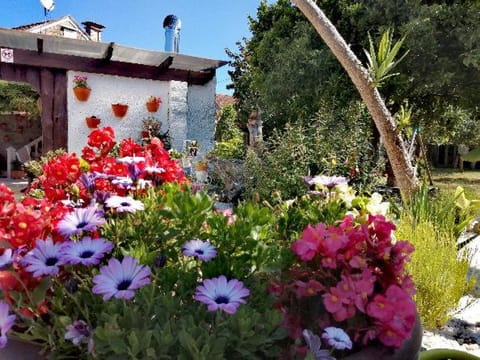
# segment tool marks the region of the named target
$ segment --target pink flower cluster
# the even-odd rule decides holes
[[[323,329],[328,326],[343,327],[357,345],[364,345],[374,340],[378,340],[384,345],[396,348],[400,347],[405,339],[409,338],[415,322],[416,307],[411,297],[416,291],[410,276],[406,274],[404,266],[413,250],[413,246],[406,241],[393,241],[392,236],[395,225],[380,215],[374,216],[370,215],[365,223],[355,223],[353,216],[347,216],[335,226],[320,223],[314,226],[309,225],[303,232],[300,238],[292,244],[292,250],[302,262],[295,264],[286,277],[271,286],[271,290],[278,296],[277,307],[284,313],[284,325],[289,328],[291,337],[295,338],[299,337],[303,329]]]

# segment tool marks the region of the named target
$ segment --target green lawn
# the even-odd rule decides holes
[[[432,170],[432,174],[434,186],[444,190],[450,190],[454,191],[457,186],[462,186],[465,190],[466,196],[470,199],[480,199],[480,170],[465,170],[462,172],[457,169],[442,169],[438,168]]]

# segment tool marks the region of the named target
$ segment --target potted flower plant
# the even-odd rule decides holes
[[[87,79],[89,79],[85,76],[77,75],[75,75],[73,81],[74,85],[73,90],[76,97],[79,101],[87,101],[90,95],[91,90],[89,86],[88,87]]]
[[[156,118],[152,116],[150,116],[142,120],[142,128],[141,135],[142,139],[148,139],[157,135],[160,131],[162,123]]]
[[[112,104],[112,110],[115,116],[121,118],[125,116],[128,110],[128,105],[126,104],[118,103],[114,103],[116,104]]]
[[[11,162],[12,169],[11,167],[11,171],[10,176],[12,179],[23,179],[26,175],[26,173],[24,169],[23,163],[17,159],[16,159]]]
[[[147,100],[146,105],[148,112],[157,112],[162,102],[161,98],[160,97],[150,96]]]
[[[96,117],[97,116],[89,116],[91,117],[86,117],[86,123],[88,127],[89,128],[94,129],[92,128],[97,128],[101,121],[101,119]]]

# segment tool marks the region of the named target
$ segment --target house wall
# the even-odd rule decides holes
[[[197,140],[200,146],[199,151],[201,156],[214,148],[215,120],[215,98],[216,80],[215,78],[203,86],[195,85],[188,86],[188,102],[187,125],[187,139],[192,140]]]
[[[158,81],[108,75],[67,71],[68,86],[67,97],[68,125],[68,151],[81,155],[81,150],[87,143],[87,138],[90,131],[85,122],[85,118],[93,115],[101,119],[100,126],[111,126],[114,130],[118,140],[130,137],[139,142],[143,119],[153,116],[162,122],[162,133],[168,130],[172,140],[172,147],[180,152],[184,151],[185,140],[192,139],[199,141],[201,151],[206,151],[213,148],[214,125],[214,110],[215,79],[203,86],[187,86],[187,82],[173,81]],[[75,75],[87,76],[91,94],[87,102],[78,101],[73,92],[73,79]],[[162,105],[157,113],[149,113],[145,105],[147,98],[153,95],[162,98]],[[110,106],[114,103],[124,103],[130,105],[125,117],[118,119],[114,115]]]

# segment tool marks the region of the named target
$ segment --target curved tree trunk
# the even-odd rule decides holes
[[[359,92],[369,111],[381,136],[388,158],[390,162],[398,185],[403,196],[409,196],[418,185],[418,181],[414,170],[408,157],[406,148],[402,138],[396,131],[396,125],[380,94],[374,85],[366,68],[364,68],[359,60],[346,43],[335,27],[325,15],[312,0],[291,0],[302,12],[312,24],[323,40],[331,50],[348,74]]]

